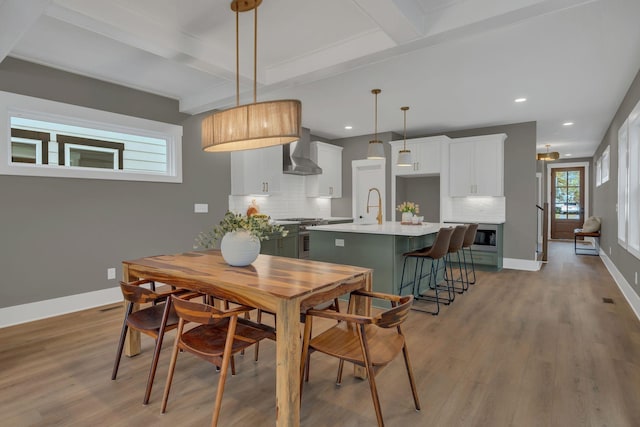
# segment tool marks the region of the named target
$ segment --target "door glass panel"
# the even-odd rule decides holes
[[[581,200],[581,171],[557,171],[555,182],[555,218],[559,220],[576,220],[580,219],[582,211]]]

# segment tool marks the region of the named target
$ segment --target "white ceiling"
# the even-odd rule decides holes
[[[640,67],[640,0],[264,0],[258,12],[258,99],[299,98],[303,106],[303,125],[319,136],[332,139],[373,133],[373,88],[383,89],[378,99],[378,132],[402,132],[402,105],[408,105],[408,136],[451,130],[527,121],[538,121],[538,152],[548,143],[563,155],[592,156],[626,91]],[[182,112],[195,113],[235,105],[235,17],[227,0],[0,0],[0,60],[11,56],[178,99]],[[240,14],[241,102],[252,102],[253,13]],[[516,97],[527,97],[527,103],[514,104]],[[570,127],[561,125],[567,121],[576,123]]]

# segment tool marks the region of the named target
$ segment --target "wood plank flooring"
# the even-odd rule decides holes
[[[412,311],[405,329],[423,410],[418,413],[413,407],[409,384],[400,357],[376,377],[386,426],[604,426],[619,427],[640,425],[640,324],[598,257],[573,255],[573,243],[552,242],[548,262],[539,273],[507,270],[498,273],[478,272],[478,283],[437,316]],[[217,377],[212,366],[187,354],[180,354],[166,415],[161,415],[159,409],[174,333],[167,336],[149,406],[141,405],[153,343],[148,337],[142,337],[142,354],[133,358],[123,358],[117,381],[109,380],[123,313],[118,304],[0,330],[0,426],[204,426],[210,423]],[[336,360],[314,353],[310,382],[304,386],[301,414],[302,426],[375,426],[375,417],[367,383],[346,374],[341,387],[335,386]],[[237,375],[228,377],[220,420],[220,426],[267,426],[275,424],[275,344],[267,341],[261,346],[259,363],[254,363],[252,348],[245,357],[237,357]],[[611,298],[615,304],[604,304],[602,298]]]

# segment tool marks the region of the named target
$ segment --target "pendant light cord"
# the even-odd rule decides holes
[[[235,15],[236,13],[236,106],[240,106],[239,72],[240,72],[239,67],[239,7],[236,6]]]
[[[253,58],[254,62],[253,73],[253,102],[257,103],[257,34],[258,18],[257,14],[258,8],[257,5],[254,9],[254,53]],[[235,15],[236,13],[236,106],[240,106],[240,89],[239,50],[239,6],[236,6]]]
[[[257,101],[257,32],[258,18],[257,13],[258,9],[257,5],[254,9],[254,61],[253,92],[254,92],[253,101],[255,104]]]
[[[403,111],[404,115],[404,149],[406,152],[406,111],[408,110],[404,109]]]

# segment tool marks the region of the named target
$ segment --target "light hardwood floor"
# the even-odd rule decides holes
[[[548,262],[539,273],[507,270],[497,273],[479,272],[477,285],[436,316],[412,311],[405,329],[422,406],[420,413],[415,411],[401,357],[377,376],[383,414],[387,426],[563,426],[640,426],[640,324],[598,257],[573,255],[573,243],[552,242]],[[117,381],[109,380],[122,317],[119,304],[0,330],[0,426],[209,426],[217,376],[212,366],[185,354],[180,355],[166,414],[161,415],[159,408],[174,334],[170,333],[166,340],[149,406],[141,405],[152,348],[152,339],[142,337],[142,355],[123,359]],[[375,426],[375,417],[367,383],[346,374],[341,387],[335,387],[336,360],[314,353],[310,382],[305,385],[301,414],[302,426]],[[237,358],[237,375],[227,379],[220,421],[221,426],[274,426],[275,347],[273,342],[262,342],[259,362],[254,364],[252,348],[246,356]],[[603,304],[603,298],[613,298],[614,304]]]

